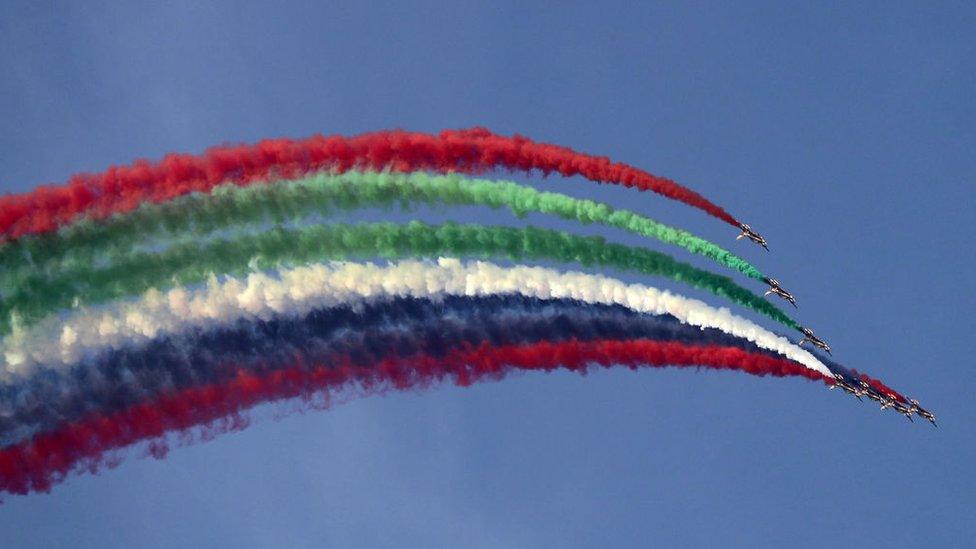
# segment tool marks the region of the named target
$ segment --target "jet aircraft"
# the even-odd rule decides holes
[[[742,223],[738,226],[743,232],[736,237],[736,241],[745,237],[760,245],[765,249],[769,251],[765,238],[753,230],[746,224]]]
[[[804,338],[800,341],[799,346],[801,346],[805,343],[808,342],[815,346],[832,355],[830,346],[823,340],[815,335],[811,329],[803,327],[800,327],[800,331],[804,334]]]
[[[781,287],[778,280],[770,278],[763,278],[764,282],[770,286],[770,289],[765,292],[764,296],[774,294],[788,301],[795,307],[797,307],[795,298],[792,294]]]
[[[921,407],[918,400],[914,399],[909,399],[913,409],[919,416],[931,422],[933,425],[937,427],[937,424],[935,419],[935,415],[931,412]]]

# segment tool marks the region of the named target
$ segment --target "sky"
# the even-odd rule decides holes
[[[971,3],[573,3],[525,8],[524,3],[206,3],[59,3],[11,1],[0,9],[0,192],[19,192],[132,160],[269,137],[361,132],[396,127],[423,132],[479,125],[604,155],[676,179],[725,207],[768,237],[772,252],[734,240],[735,230],[691,208],[658,196],[570,179],[513,177],[543,188],[626,206],[729,247],[776,277],[798,297],[797,317],[832,344],[836,360],[880,378],[938,413],[938,430],[801,380],[764,379],[728,372],[611,369],[582,376],[567,373],[517,375],[500,382],[351,399],[328,410],[286,414],[294,405],[262,406],[249,429],[173,450],[165,460],[148,458],[137,448],[115,469],[72,477],[48,494],[7,498],[0,508],[3,547],[324,547],[567,547],[690,546],[809,547],[880,543],[910,546],[968,546],[976,513],[976,377],[972,352],[976,218],[976,10]],[[658,248],[704,268],[710,264],[619,232],[589,228],[581,232]],[[505,213],[471,209],[465,219],[508,225],[524,224]],[[715,298],[659,280],[646,281],[715,303]],[[572,226],[531,215],[527,222],[561,229]],[[427,219],[452,218],[448,212],[421,212]]]

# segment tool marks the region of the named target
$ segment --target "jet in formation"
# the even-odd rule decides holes
[[[914,422],[913,415],[917,414],[937,427],[934,414],[920,406],[918,400],[910,399],[905,403],[891,394],[887,394],[877,389],[866,381],[861,379],[850,379],[844,375],[835,372],[834,384],[828,388],[832,389],[838,387],[860,400],[866,396],[870,399],[880,403],[881,411],[890,408],[906,416],[910,421]],[[764,296],[775,294],[797,307],[796,301],[793,295],[782,287],[777,279],[770,278],[763,278],[764,282],[769,285],[769,289],[765,292]],[[815,335],[811,329],[804,327],[799,327],[804,337],[799,343],[800,347],[807,343],[824,351],[832,355],[830,346],[822,339]],[[751,228],[748,224],[740,223],[739,227],[741,231],[736,240],[746,238],[760,245],[769,252],[765,238]]]
[[[917,415],[927,420],[937,427],[936,419],[934,414],[920,406],[918,400],[908,399],[907,403],[903,402],[894,396],[879,390],[863,379],[851,379],[839,373],[834,374],[834,384],[830,388],[839,387],[860,400],[865,396],[872,400],[879,402],[881,410],[891,409],[903,415],[910,421],[914,422],[913,416]]]
[[[835,387],[839,387],[849,394],[851,394],[860,400],[862,400],[861,395],[859,390],[855,389],[855,387],[849,383],[846,378],[838,374],[835,374],[835,383],[828,388],[832,389]]]
[[[917,399],[909,399],[911,406],[918,415],[932,423],[936,427],[938,426],[936,422],[935,415],[931,412],[921,407]]]
[[[788,301],[795,307],[797,307],[796,301],[793,295],[789,292],[782,288],[778,280],[771,278],[764,278],[763,281],[770,286],[770,289],[765,292],[764,296],[774,294]]]
[[[760,245],[769,252],[769,249],[765,238],[758,233],[751,229],[749,225],[740,222],[739,228],[743,231],[736,238],[736,240],[747,238]]]
[[[799,342],[799,346],[803,346],[803,344],[809,342],[814,346],[832,355],[830,346],[823,340],[815,335],[811,329],[804,327],[800,327],[800,331],[804,334],[804,338]]]

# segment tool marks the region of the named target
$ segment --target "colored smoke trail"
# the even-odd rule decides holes
[[[115,215],[100,222],[85,218],[61,228],[58,232],[29,236],[0,246],[0,288],[9,287],[9,281],[33,269],[51,270],[62,267],[63,263],[78,264],[90,263],[101,255],[116,256],[129,252],[138,244],[158,238],[198,239],[220,230],[239,230],[262,223],[280,224],[299,221],[312,214],[329,215],[335,212],[369,207],[398,205],[405,208],[418,203],[452,205],[478,205],[508,209],[520,217],[534,211],[588,224],[597,223],[631,232],[685,248],[757,280],[764,280],[767,276],[749,263],[717,245],[680,229],[668,226],[627,210],[618,210],[607,204],[574,198],[560,193],[544,192],[513,182],[462,178],[458,175],[434,176],[423,173],[401,174],[397,173],[349,172],[344,174],[319,173],[303,179],[241,187],[228,183],[214,188],[211,194],[195,193],[159,204],[146,202],[132,212]]]
[[[575,299],[583,302],[621,305],[642,313],[673,315],[682,322],[705,328],[716,328],[798,362],[827,376],[831,371],[806,350],[748,320],[702,302],[640,284],[627,284],[611,277],[525,266],[502,267],[484,261],[463,263],[453,258],[442,258],[436,263],[407,260],[387,266],[346,262],[285,269],[272,274],[252,273],[243,279],[211,280],[205,288],[178,288],[165,292],[150,290],[140,298],[93,309],[83,308],[55,317],[23,330],[19,329],[2,341],[5,364],[0,373],[0,379],[29,375],[37,366],[63,367],[97,348],[118,346],[202,325],[230,322],[244,316],[268,319],[275,314],[300,315],[316,308],[390,297],[438,298],[449,295],[515,294],[543,299]]]
[[[500,379],[513,370],[535,370],[550,371],[560,368],[581,373],[591,365],[606,367],[619,364],[636,370],[639,366],[695,366],[719,369],[735,369],[758,375],[814,377],[814,373],[789,361],[763,354],[749,353],[741,349],[643,340],[600,340],[585,342],[570,340],[560,342],[496,347],[486,344],[455,349],[439,357],[424,355],[384,360],[370,367],[358,367],[347,361],[337,361],[327,365],[307,364],[298,357],[293,367],[274,371],[263,377],[239,369],[230,382],[196,387],[162,396],[110,415],[95,414],[65,425],[56,431],[38,435],[27,441],[0,450],[0,490],[20,494],[48,490],[70,472],[95,471],[101,466],[106,452],[160,437],[175,431],[185,431],[201,426],[213,433],[236,429],[247,425],[240,412],[263,402],[298,397],[308,399],[353,385],[366,393],[425,386],[446,380],[465,386],[484,379]],[[165,442],[158,440],[149,447],[158,455],[165,454]]]
[[[640,314],[620,306],[588,305],[569,300],[542,300],[511,295],[477,297],[450,296],[440,301],[403,298],[314,310],[300,317],[276,316],[269,320],[243,320],[203,330],[194,329],[157,338],[142,344],[94,354],[64,373],[49,370],[18,383],[0,385],[0,445],[6,445],[87,414],[115,412],[164,393],[228,380],[235,372],[224,368],[228,362],[257,376],[290,365],[298,355],[307,363],[330,364],[339,357],[364,367],[386,358],[419,354],[438,356],[464,345],[505,345],[592,339],[640,339],[739,348],[752,353],[762,353],[755,345],[713,329],[703,329],[678,322],[674,317]]]
[[[143,202],[162,202],[194,192],[210,192],[215,186],[228,181],[243,185],[265,180],[294,178],[319,170],[347,171],[355,169],[407,172],[422,170],[449,172],[479,173],[498,168],[529,172],[558,173],[564,176],[582,176],[594,182],[616,184],[654,192],[697,208],[738,228],[740,224],[737,219],[699,194],[672,181],[608,159],[577,152],[565,147],[535,142],[523,136],[503,137],[480,127],[468,130],[447,130],[435,135],[398,130],[370,133],[352,137],[318,135],[304,140],[281,139],[267,140],[251,146],[215,147],[202,155],[172,154],[157,162],[138,161],[129,166],[113,167],[99,174],[81,174],[73,176],[66,185],[40,187],[31,192],[0,198],[0,235],[7,240],[30,234],[50,232],[85,215],[98,219],[137,208]]]
[[[432,135],[391,130],[357,136],[265,141],[257,145],[215,148],[200,156],[178,155],[72,178],[68,185],[0,198],[0,447],[0,491],[19,493],[48,489],[71,472],[98,469],[107,453],[144,441],[151,454],[164,455],[168,433],[218,433],[247,425],[243,412],[256,405],[296,397],[307,403],[345,392],[371,393],[432,385],[447,380],[462,386],[519,371],[585,370],[593,366],[694,366],[818,380],[912,415],[935,418],[877,380],[822,358],[730,311],[641,284],[628,284],[611,277],[522,265],[507,267],[463,258],[569,263],[665,277],[708,291],[796,329],[798,324],[775,306],[726,277],[710,273],[658,252],[547,229],[450,224],[307,225],[308,221],[357,208],[428,205],[505,207],[518,217],[536,212],[582,223],[597,223],[677,246],[776,287],[753,265],[709,241],[636,213],[515,183],[460,177],[498,169],[561,174],[649,190],[700,209],[738,228],[737,219],[695,192],[632,167],[560,147],[474,128]],[[380,259],[387,264],[350,262]]]
[[[5,296],[0,306],[0,333],[9,333],[14,325],[28,326],[64,307],[81,304],[94,304],[156,288],[198,283],[215,274],[241,275],[251,270],[337,259],[426,257],[453,256],[490,259],[502,258],[514,261],[543,260],[608,267],[668,278],[702,289],[759,312],[791,328],[798,328],[797,323],[770,302],[740,286],[727,277],[701,270],[658,252],[611,243],[600,237],[582,237],[547,229],[448,224],[433,227],[416,221],[408,224],[316,225],[296,230],[276,229],[231,240],[180,244],[161,252],[137,252],[110,259],[107,265],[86,264],[55,273],[33,273],[12,285],[17,289]]]

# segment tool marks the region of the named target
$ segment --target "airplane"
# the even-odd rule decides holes
[[[866,396],[872,400],[881,403],[885,402],[885,397],[879,392],[862,381],[862,385],[866,391]]]
[[[801,347],[804,343],[809,342],[816,347],[817,347],[832,355],[830,346],[823,340],[815,335],[811,329],[803,327],[800,327],[800,331],[804,334],[804,338],[798,343]]]
[[[929,421],[935,426],[938,427],[935,419],[935,415],[929,411],[921,407],[918,400],[914,399],[909,399],[909,401],[912,405],[912,407],[916,413],[920,416]]]
[[[850,392],[853,390],[853,386],[849,382],[846,377],[845,377],[840,374],[835,374],[835,380],[836,384],[845,390],[845,391]]]
[[[858,392],[844,377],[839,374],[835,374],[835,385],[841,387],[844,391],[853,395],[860,400],[862,400]]]
[[[910,422],[914,423],[913,414],[913,412],[911,408],[906,408],[905,410],[901,411],[902,414],[906,416],[906,417]]]
[[[896,400],[893,400],[894,403],[893,406],[896,411],[906,416],[906,418],[912,422],[914,422],[913,415],[914,412],[912,408]]]
[[[795,299],[793,295],[781,287],[778,280],[770,278],[764,278],[763,281],[770,286],[769,290],[765,292],[764,296],[774,294],[788,301],[795,307],[797,307]]]
[[[868,390],[867,396],[881,405],[879,410],[884,410],[895,407],[896,399],[888,394],[885,393],[878,390],[873,387],[869,387]]]
[[[753,230],[749,225],[740,222],[739,228],[743,231],[736,238],[736,241],[744,237],[749,239],[758,244],[768,251],[769,251],[765,238]]]
[[[862,379],[857,379],[855,384],[850,384],[855,387],[855,397],[859,394],[877,402],[881,403],[881,410],[893,407],[904,406],[895,399],[889,395],[880,391],[871,385],[866,381]]]

